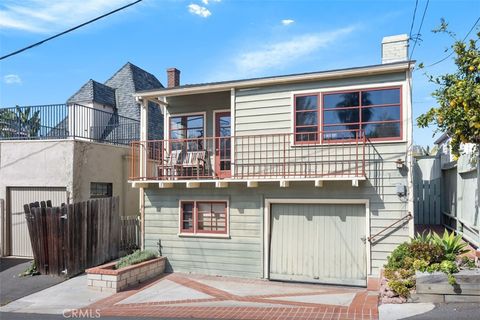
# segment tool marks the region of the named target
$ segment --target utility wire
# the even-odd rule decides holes
[[[422,17],[417,34],[416,35],[414,43],[410,56],[409,61],[412,59],[415,49],[421,33],[421,31],[426,13],[429,5],[429,0],[427,0]]]
[[[431,67],[440,63],[446,60],[451,56],[453,55],[454,51],[451,51],[448,55],[441,59],[429,65],[424,67],[425,68]],[[474,29],[479,22],[480,20],[480,16],[473,25],[469,31],[464,38],[462,42],[464,42],[470,34]]]
[[[120,11],[125,9],[138,3],[142,1],[143,0],[138,0],[121,7],[102,15],[98,17],[81,24],[62,32],[55,35],[33,44],[8,54],[0,57],[0,60],[2,60],[20,53],[33,48],[49,41],[53,39],[61,36],[87,25]]]
[[[412,20],[409,33],[409,37],[410,39],[412,35],[412,31],[414,26],[415,20],[418,4],[418,0],[416,0]]]

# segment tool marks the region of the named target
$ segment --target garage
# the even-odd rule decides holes
[[[366,286],[367,272],[367,254],[365,242],[367,231],[366,211],[368,204],[362,203],[269,203],[270,213],[269,217],[270,223],[269,278],[273,280],[283,280],[340,284]]]
[[[67,203],[67,193],[65,187],[10,187],[6,189],[8,194],[7,203],[7,224],[9,230],[10,248],[9,252],[11,256],[28,257],[33,257],[32,249],[24,212],[24,204],[40,201],[52,200],[52,206],[59,206],[63,203]]]

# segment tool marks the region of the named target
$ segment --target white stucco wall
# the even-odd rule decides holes
[[[0,141],[0,199],[6,199],[7,193],[7,187],[66,187],[70,202],[74,202],[88,200],[90,196],[90,182],[107,182],[113,184],[113,195],[121,197],[120,204],[120,212],[124,215],[138,215],[139,195],[138,190],[131,188],[127,181],[129,172],[128,157],[130,150],[127,146],[116,146],[85,141],[63,140],[31,140],[27,141]],[[0,216],[0,237],[1,241],[0,248],[5,248],[4,233],[6,226]]]

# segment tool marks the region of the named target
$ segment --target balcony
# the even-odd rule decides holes
[[[325,180],[365,180],[365,147],[368,141],[362,131],[358,130],[348,131],[329,131],[304,134],[281,134],[237,136],[229,137],[206,137],[190,139],[143,141],[131,142],[130,180],[134,182],[159,182],[165,183],[197,181],[202,182],[223,180],[232,181]]]
[[[119,115],[111,108],[106,111],[94,108],[76,104],[58,104],[54,105],[29,106],[10,108],[4,108],[0,109],[0,140],[35,140],[58,139],[74,139],[121,145],[129,145],[131,141],[139,140],[139,131],[140,125],[138,120],[125,117]]]

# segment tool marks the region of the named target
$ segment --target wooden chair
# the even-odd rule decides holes
[[[169,177],[182,176],[186,175],[182,172],[186,169],[189,170],[196,170],[197,179],[200,174],[200,170],[205,171],[206,166],[207,162],[206,159],[207,153],[205,150],[193,151],[176,150],[172,150],[162,166],[165,175]]]

